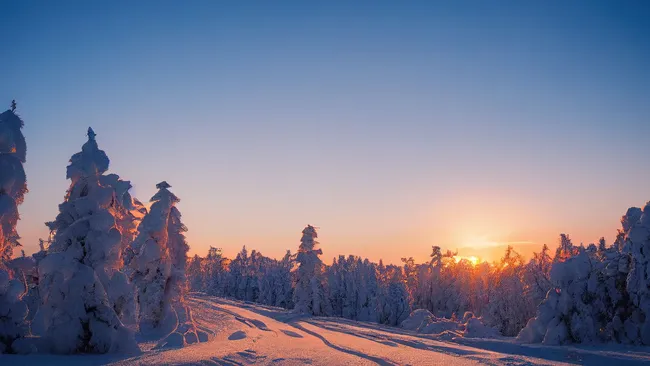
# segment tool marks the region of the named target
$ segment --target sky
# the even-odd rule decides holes
[[[555,246],[560,233],[569,233],[575,242],[591,243],[603,235],[611,242],[627,208],[650,201],[650,161],[648,153],[650,130],[650,4],[642,1],[483,1],[227,2],[191,1],[86,2],[0,1],[0,104],[17,100],[28,146],[26,169],[29,192],[19,209],[22,217],[18,227],[27,254],[36,251],[38,238],[48,235],[44,222],[54,219],[69,183],[64,172],[70,156],[80,150],[90,125],[111,160],[110,171],[133,183],[132,193],[145,202],[155,193],[155,184],[165,179],[179,198],[191,254],[205,254],[212,244],[231,257],[244,245],[274,258],[297,249],[303,226],[317,225],[325,262],[340,254],[353,254],[394,264],[409,256],[426,261],[433,245],[495,260],[509,243],[528,256],[544,243]]]

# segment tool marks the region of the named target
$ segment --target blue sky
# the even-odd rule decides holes
[[[28,195],[20,210],[23,217],[19,227],[27,253],[36,249],[37,238],[46,235],[45,221],[53,219],[67,187],[64,170],[70,156],[81,149],[88,125],[94,127],[99,144],[111,158],[111,171],[131,181],[138,199],[149,200],[160,180],[167,180],[179,198],[193,252],[204,253],[209,245],[221,246],[230,255],[245,244],[273,257],[296,247],[304,224],[317,224],[326,257],[349,253],[395,262],[407,254],[423,260],[434,246],[476,249],[510,243],[553,244],[560,231],[570,233],[577,241],[592,242],[602,235],[611,239],[626,208],[650,200],[650,163],[646,155],[650,130],[650,5],[644,2],[555,1],[449,2],[252,2],[236,4],[209,1],[171,2],[3,2],[0,6],[0,103],[17,99],[28,144]]]

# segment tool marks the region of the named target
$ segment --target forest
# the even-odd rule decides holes
[[[400,265],[377,263],[352,255],[335,257],[330,264],[324,264],[316,227],[307,225],[296,238],[296,251],[276,260],[244,247],[233,259],[224,257],[219,248],[211,247],[206,255],[188,258],[189,245],[184,234],[188,230],[176,205],[180,201],[167,182],[160,182],[148,208],[130,194],[131,183],[108,171],[110,159],[99,147],[96,133],[89,127],[85,144],[71,157],[65,173],[71,183],[54,219],[46,223],[51,237],[40,241],[40,251],[31,255],[14,253],[21,245],[16,227],[20,217],[18,209],[28,191],[25,171],[26,141],[21,131],[23,124],[14,104],[0,116],[0,353],[138,353],[140,349],[135,335],[159,336],[158,347],[181,347],[210,340],[211,332],[196,325],[187,298],[194,292],[288,309],[297,314],[320,317],[335,317],[407,328],[413,322],[417,331],[427,332],[416,320],[421,315],[439,321],[460,322],[494,335],[512,337],[523,343],[561,344],[606,342],[650,346],[650,206],[631,208],[622,216],[615,242],[575,245],[567,234],[560,234],[555,251],[545,244],[528,262],[510,246],[499,261],[489,263],[463,257],[433,245],[428,263],[416,263],[411,256],[403,258]]]

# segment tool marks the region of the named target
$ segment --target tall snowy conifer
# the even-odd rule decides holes
[[[18,241],[19,237],[16,231],[16,227],[19,217],[17,205],[22,203],[24,195],[27,191],[25,172],[22,165],[26,159],[26,143],[21,131],[23,124],[22,120],[15,114],[15,102],[12,102],[12,109],[0,114],[0,354],[14,352],[13,345],[14,341],[24,336],[27,332],[26,318],[27,314],[27,307],[22,298],[25,292],[25,287],[23,282],[13,278],[11,273],[6,265],[13,255],[13,249],[20,245]]]
[[[22,120],[10,109],[0,115],[0,268],[12,257],[14,248],[20,245],[18,241],[19,237],[16,231],[16,227],[19,217],[17,205],[21,204],[27,191],[26,176],[22,165],[26,160],[26,143],[21,131],[23,124]]]
[[[156,331],[172,333],[161,345],[179,346],[197,342],[199,338],[191,314],[184,301],[186,290],[186,268],[188,247],[184,234],[188,229],[181,223],[181,214],[175,206],[180,200],[168,189],[172,186],[164,181],[155,185],[159,190],[151,199],[152,204],[148,214],[143,218],[138,228],[138,235],[133,244],[133,249],[136,255],[131,264],[133,271],[133,281],[136,285],[139,310],[140,330],[146,332]]]
[[[316,241],[317,235],[316,229],[309,224],[302,232],[301,244],[298,251],[296,260],[298,265],[295,275],[294,298],[294,312],[322,316],[329,315],[328,302],[325,297],[325,293],[323,281],[323,264],[319,257],[322,253],[322,250],[315,247],[319,243]]]
[[[67,178],[72,180],[64,201],[59,207],[59,213],[54,221],[47,224],[55,234],[47,255],[39,264],[39,284],[42,301],[39,311],[43,323],[41,333],[49,340],[53,353],[81,353],[132,352],[138,349],[131,331],[124,327],[109,302],[107,291],[111,276],[119,266],[121,234],[115,224],[115,211],[116,199],[113,187],[102,185],[102,174],[108,169],[109,159],[98,147],[93,130],[89,128],[87,141],[80,152],[73,155],[67,168]]]
[[[631,301],[637,308],[634,312],[625,326],[629,333],[628,337],[639,339],[641,344],[650,345],[650,201],[645,206],[640,217],[638,209],[631,208],[622,221],[625,230],[626,226],[630,228],[625,237],[625,242],[624,251],[630,254],[631,258],[630,269],[627,278],[626,288],[629,293]]]
[[[406,282],[401,268],[396,266],[391,265],[386,267],[386,282],[382,284],[380,303],[380,312],[379,319],[380,323],[394,326],[398,325],[409,316],[411,311],[410,298],[407,288]]]

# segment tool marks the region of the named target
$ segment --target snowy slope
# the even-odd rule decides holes
[[[451,332],[440,335],[422,335],[399,328],[335,318],[308,317],[294,314],[281,309],[193,294],[188,300],[198,327],[212,331],[216,335],[209,342],[197,344],[181,349],[155,350],[156,340],[141,341],[140,346],[145,352],[139,356],[127,358],[116,356],[60,356],[42,355],[20,356],[0,356],[0,364],[32,365],[39,364],[72,366],[77,365],[241,365],[258,364],[299,365],[303,364],[322,365],[470,365],[479,364],[502,365],[556,365],[560,364],[621,365],[645,364],[650,362],[650,348],[617,346],[599,347],[559,347],[518,345],[511,339],[488,340],[456,337]]]

